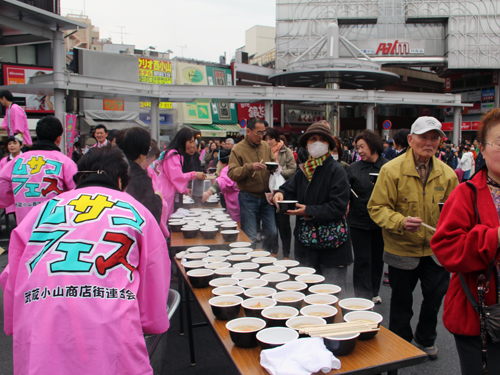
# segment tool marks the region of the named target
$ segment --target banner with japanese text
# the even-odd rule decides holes
[[[139,71],[139,82],[162,85],[172,84],[172,62],[168,61],[156,60],[144,57],[138,57]],[[172,109],[172,102],[159,102],[159,109]],[[144,102],[139,102],[139,107],[150,109],[151,107],[151,102],[146,101]]]

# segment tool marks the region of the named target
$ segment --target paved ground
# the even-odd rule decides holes
[[[167,368],[164,374],[173,375],[231,375],[237,373],[225,356],[209,327],[194,328],[196,358],[196,366],[190,366],[187,334],[183,336],[179,336],[179,319],[176,315],[171,323],[171,328],[168,334],[167,354],[168,358]],[[458,360],[452,335],[440,323],[438,327],[438,336],[437,343],[439,350],[439,358],[435,361],[429,361],[424,364],[399,370],[400,375],[454,375],[460,373]],[[13,373],[12,362],[12,338],[4,334],[3,330],[0,330],[0,375],[9,375]],[[390,287],[382,286],[380,294],[384,302],[375,307],[375,311],[383,315],[384,319],[383,325],[387,327],[389,316]],[[0,246],[8,248],[8,236],[2,224],[0,234]],[[192,321],[197,322],[204,321],[201,312],[197,307],[196,303],[192,303],[194,316]],[[415,295],[414,310],[418,312],[422,297],[418,284]],[[3,293],[0,289],[0,326],[3,326]],[[7,263],[7,253],[0,255],[0,270],[4,269]],[[347,290],[348,295],[353,295],[351,282]],[[352,280],[352,266],[349,271],[349,280]],[[172,288],[177,289],[177,283],[172,283]],[[416,316],[411,323],[416,326]]]

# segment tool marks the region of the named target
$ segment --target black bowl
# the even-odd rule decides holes
[[[370,177],[370,181],[374,184],[375,184],[379,175],[378,173],[369,173]]]
[[[221,233],[224,241],[227,242],[235,242],[240,232],[237,230],[222,230]]]
[[[271,328],[266,328],[258,332],[256,337],[260,345],[263,350],[278,347],[295,340],[298,339],[299,335],[297,331],[293,329],[285,327],[273,327]]]
[[[289,200],[283,200],[285,201],[278,202],[279,213],[280,212],[285,212],[288,210],[295,210],[297,209],[296,204],[299,201]]]
[[[187,224],[185,222],[181,222],[179,223],[169,223],[169,227],[171,232],[181,232],[182,225],[183,226]]]
[[[286,321],[293,317],[298,316],[299,312],[298,310],[292,307],[288,306],[275,306],[267,308],[262,311],[262,316],[266,323],[268,327],[286,327]],[[283,314],[283,316],[272,316],[279,313]]]
[[[440,203],[442,202],[438,203],[439,209],[441,213],[442,211],[442,209],[444,205],[444,203]]]
[[[327,349],[332,352],[336,356],[341,356],[349,354],[353,351],[356,346],[360,333],[355,334],[341,335],[331,338],[325,337],[324,339],[324,343]]]
[[[256,336],[257,332],[264,328],[265,328],[265,321],[261,319],[255,318],[238,318],[230,321],[226,323],[226,327],[229,331],[231,339],[236,347],[249,348],[257,346],[258,342]],[[250,331],[244,331],[237,329],[243,327],[247,328],[254,327],[254,330]]]
[[[241,309],[241,302],[244,300],[240,297],[236,296],[219,296],[210,299],[209,302],[211,306],[212,311],[215,317],[220,320],[231,320],[237,318]],[[232,302],[232,305],[220,305],[217,303],[222,303],[224,302]]]
[[[210,280],[213,278],[214,272],[213,270],[205,269],[195,269],[187,272],[188,278],[192,286],[196,288],[201,288],[208,287],[209,285]]]
[[[188,228],[181,228],[184,238],[195,238],[197,235],[199,231],[199,227],[190,227]]]
[[[218,232],[218,229],[214,227],[215,228],[211,229],[206,228],[200,229],[201,234],[204,239],[214,239],[216,236]]]
[[[212,174],[216,172],[217,168],[213,167],[212,168],[208,168],[208,173]]]
[[[276,301],[270,298],[255,297],[257,298],[249,298],[245,300],[242,304],[244,310],[245,316],[249,317],[262,318],[261,311],[268,307],[272,307],[276,305]],[[257,306],[257,304],[261,304],[263,306]]]
[[[265,163],[268,170],[273,171],[277,169],[278,169],[279,165],[279,163],[275,162],[267,162]]]

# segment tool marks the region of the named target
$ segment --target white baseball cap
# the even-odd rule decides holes
[[[435,130],[439,133],[441,137],[446,137],[445,133],[441,130],[442,124],[436,118],[427,116],[422,116],[417,119],[411,126],[411,134],[423,134],[429,131]]]

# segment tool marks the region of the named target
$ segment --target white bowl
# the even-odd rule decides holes
[[[187,253],[201,253],[199,252],[205,253],[209,251],[210,249],[209,247],[205,246],[195,246],[197,247],[191,247],[186,249]]]
[[[276,285],[276,289],[280,291],[302,291],[307,289],[307,284],[301,282],[295,281],[287,281],[279,283]]]
[[[261,344],[263,348],[270,348],[277,347],[298,339],[299,335],[296,330],[284,327],[272,327],[263,329],[257,333],[257,339]]]
[[[226,267],[224,268],[219,268],[215,269],[214,276],[215,277],[229,277],[236,273],[240,272],[240,270],[235,268],[230,267]]]
[[[304,301],[308,304],[314,304],[333,305],[338,302],[338,298],[334,295],[326,294],[312,294],[306,297],[305,297]]]
[[[286,325],[289,328],[297,330],[297,331],[303,328],[303,326],[312,325],[327,325],[326,321],[322,318],[313,316],[298,316],[287,320]]]
[[[299,266],[300,263],[298,261],[294,260],[279,260],[274,263],[275,266],[282,266],[288,268],[295,267]]]
[[[255,251],[249,252],[248,255],[249,255],[253,258],[268,257],[270,254],[270,252],[261,250],[257,250]]]
[[[233,274],[232,277],[238,279],[238,280],[251,279],[256,279],[260,277],[260,273],[256,272],[239,272]]]
[[[258,287],[264,287],[269,283],[265,280],[259,279],[243,279],[245,280],[240,280],[237,284],[237,285],[246,289]]]
[[[329,294],[337,295],[341,292],[341,288],[339,286],[332,284],[317,284],[317,285],[310,286],[308,290],[312,293]]]
[[[238,282],[238,280],[228,277],[220,277],[222,278],[217,278],[210,281],[209,284],[211,286],[215,288],[219,287],[228,286],[235,286]]]
[[[204,258],[206,258],[207,253],[189,253],[185,255],[184,258],[190,260],[201,260]]]
[[[298,281],[303,282],[307,284],[315,284],[322,283],[325,279],[325,277],[321,275],[315,274],[311,274],[309,275],[305,275],[297,276],[295,280]]]
[[[271,265],[278,259],[271,257],[256,257],[258,258],[253,258],[252,261],[253,262],[263,265]]]
[[[292,267],[287,270],[287,272],[291,275],[295,276],[295,277],[303,275],[308,275],[313,274],[317,271],[314,268],[310,267]]]
[[[330,324],[334,323],[335,316],[339,312],[336,308],[330,305],[309,305],[304,307],[300,311],[300,313],[305,316],[311,316],[320,317],[326,320]]]
[[[230,251],[233,254],[247,254],[253,251],[253,249],[251,248],[231,248]]]
[[[374,306],[374,303],[370,300],[362,298],[347,298],[339,301],[339,305],[342,309],[343,312],[357,311],[372,310]]]
[[[237,268],[243,271],[247,271],[258,270],[260,266],[259,264],[251,262],[238,262],[233,265],[234,268]]]
[[[206,253],[208,254],[206,255],[211,256],[221,256],[226,257],[231,254],[229,251],[225,250],[213,250]]]
[[[230,246],[228,247],[232,248],[247,247],[251,247],[252,245],[252,243],[250,242],[235,242],[228,245]]]
[[[277,266],[273,265],[274,266],[265,266],[260,268],[259,271],[260,272],[263,274],[276,273],[281,273],[286,272],[286,267],[281,266]]]
[[[201,259],[203,260],[201,261],[205,261],[207,263],[224,262],[226,261],[226,257],[220,256],[209,256]]]
[[[216,296],[220,296],[231,295],[238,296],[242,295],[245,290],[243,288],[236,286],[220,286],[222,287],[217,287],[212,290],[212,294]]]
[[[244,295],[248,298],[257,298],[255,297],[262,298],[269,298],[273,296],[276,292],[276,290],[272,288],[268,287],[256,287],[252,288],[249,288],[244,291]]]
[[[205,268],[214,270],[218,269],[227,268],[231,267],[231,264],[227,262],[215,262],[211,263],[207,263],[205,266]]]

